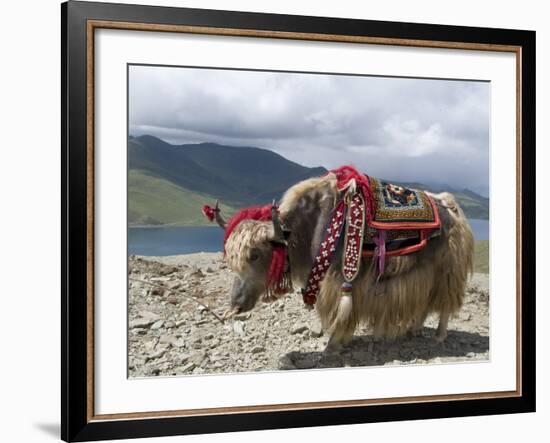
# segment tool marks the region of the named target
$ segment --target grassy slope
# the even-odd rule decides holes
[[[153,177],[139,170],[130,170],[128,177],[128,225],[147,225],[164,224],[194,226],[209,225],[208,221],[202,214],[201,209],[204,204],[214,205],[216,199],[205,194],[195,193],[178,186],[171,182],[157,177]],[[227,219],[236,209],[223,205],[222,210]]]
[[[489,273],[489,240],[481,240],[476,242],[475,247],[475,253],[474,268],[475,272],[480,273]]]

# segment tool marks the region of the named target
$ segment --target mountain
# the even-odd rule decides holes
[[[326,173],[323,167],[308,168],[288,160],[272,151],[253,147],[237,147],[208,143],[181,145],[171,145],[154,136],[144,135],[139,137],[131,137],[128,141],[128,192],[129,196],[128,223],[135,225],[176,224],[198,225],[207,223],[200,212],[203,203],[213,204],[218,199],[226,216],[234,212],[236,208],[257,204],[264,204],[281,197],[285,190],[299,181]]]
[[[281,197],[285,190],[299,181],[326,173],[326,169],[322,167],[309,168],[293,162],[272,151],[253,147],[236,147],[209,143],[172,145],[150,135],[128,138],[128,224],[133,225],[204,225],[208,223],[201,213],[202,204],[213,204],[219,199],[223,213],[227,217],[241,207],[258,204],[264,204]],[[488,200],[468,190],[460,191],[452,190],[468,216],[472,218],[488,218]],[[445,189],[431,189],[418,182],[402,185],[439,192]]]

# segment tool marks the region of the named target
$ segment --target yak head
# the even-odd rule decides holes
[[[279,219],[277,207],[273,204],[262,207],[254,207],[245,209],[236,214],[226,223],[221,216],[217,205],[213,215],[218,223],[225,231],[224,245],[226,262],[235,275],[231,291],[230,303],[231,307],[226,316],[230,316],[242,312],[251,311],[260,299],[267,302],[275,300],[292,289],[291,285],[287,249],[287,242],[290,232],[284,229]]]

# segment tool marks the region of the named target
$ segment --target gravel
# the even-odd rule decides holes
[[[489,280],[487,274],[475,274],[469,283],[463,308],[449,323],[448,339],[441,345],[434,340],[437,316],[429,316],[421,336],[391,340],[374,338],[367,327],[359,328],[351,342],[336,352],[324,352],[329,337],[323,333],[315,311],[305,309],[300,294],[291,294],[271,304],[260,303],[253,311],[241,314],[222,323],[211,312],[221,315],[229,306],[229,290],[233,278],[220,253],[201,253],[166,257],[129,257],[129,377],[142,377],[283,370],[297,370],[318,368],[415,364],[440,364],[455,362],[489,360]],[[164,289],[154,288],[140,281],[150,282]],[[209,307],[200,306],[194,299]]]

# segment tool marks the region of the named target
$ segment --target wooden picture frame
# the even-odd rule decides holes
[[[313,17],[69,1],[61,6],[62,26],[62,147],[62,326],[62,397],[61,434],[64,441],[80,441],[314,426],[527,412],[535,412],[535,32],[527,31]],[[515,53],[516,59],[516,118],[517,126],[515,183],[511,182],[510,189],[515,189],[517,206],[516,260],[517,284],[517,388],[511,391],[304,403],[276,404],[138,413],[95,414],[94,406],[94,179],[94,31],[112,29],[205,35],[237,36],[347,43]]]

